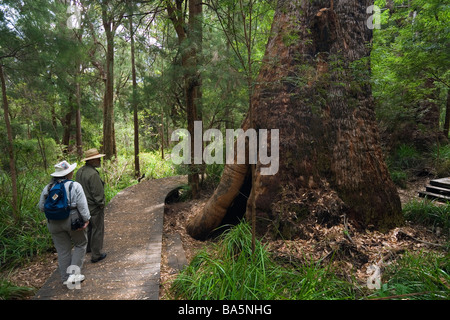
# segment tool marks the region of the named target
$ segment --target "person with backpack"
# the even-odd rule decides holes
[[[86,228],[91,217],[84,191],[81,185],[77,182],[71,180],[73,176],[73,172],[77,165],[76,163],[70,164],[66,161],[62,161],[54,166],[56,171],[51,174],[52,180],[43,190],[40,196],[39,209],[44,212],[47,219],[47,227],[52,236],[52,239],[58,255],[58,265],[62,282],[70,288],[69,284],[79,284],[86,278],[80,273],[85,258],[87,243],[87,233]]]

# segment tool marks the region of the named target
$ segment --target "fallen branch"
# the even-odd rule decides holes
[[[399,230],[397,234],[401,234],[415,241],[429,245],[441,247],[446,247],[445,245],[436,243],[433,243],[418,239],[410,235],[403,231]]]

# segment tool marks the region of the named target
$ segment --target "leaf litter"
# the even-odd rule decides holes
[[[353,282],[359,287],[367,287],[369,277],[377,268],[382,275],[385,268],[397,260],[406,252],[432,252],[447,253],[448,234],[441,234],[424,226],[407,222],[401,227],[396,228],[384,233],[374,230],[357,230],[343,215],[338,223],[330,227],[314,223],[310,223],[303,226],[300,238],[292,240],[262,240],[273,257],[281,263],[298,264],[306,264],[312,261],[331,265],[343,278]],[[185,231],[185,225],[189,219],[202,209],[209,197],[208,193],[198,200],[170,205],[166,213],[164,225],[164,234],[175,232],[180,234],[188,262],[190,261],[197,251],[207,245],[209,241],[203,242],[192,239]],[[167,260],[164,256],[164,238],[163,241],[163,258],[161,272],[161,296],[166,297],[167,290],[178,272],[167,267]],[[417,197],[417,193],[426,183],[425,178],[412,183],[408,189],[399,189],[399,194],[403,205]]]

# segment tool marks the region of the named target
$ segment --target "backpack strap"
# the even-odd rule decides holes
[[[66,180],[68,181],[72,181],[71,182],[69,186],[69,205],[70,209],[74,209],[78,208],[76,206],[74,207],[70,206],[72,205],[71,193],[71,189],[72,191],[74,181],[70,180]]]

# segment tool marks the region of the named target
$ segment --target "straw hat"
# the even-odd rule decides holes
[[[94,148],[87,150],[85,153],[85,158],[81,160],[84,161],[86,161],[98,158],[104,157],[106,155],[104,154],[100,154],[96,148]]]
[[[56,177],[64,177],[74,170],[76,168],[77,164],[78,163],[75,163],[71,165],[66,161],[63,161],[59,163],[55,165],[54,164],[55,170],[55,172],[51,174],[51,176]]]

